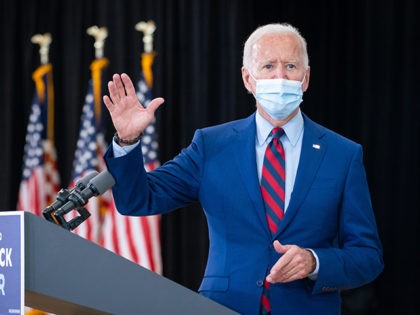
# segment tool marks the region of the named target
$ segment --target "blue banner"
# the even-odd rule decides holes
[[[0,212],[0,314],[24,314],[24,273],[23,240],[23,212],[19,211],[10,211],[6,212]]]

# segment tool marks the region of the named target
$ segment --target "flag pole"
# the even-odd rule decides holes
[[[31,42],[39,45],[39,50],[41,66],[33,73],[33,80],[35,81],[38,97],[41,103],[43,103],[46,95],[47,98],[47,138],[54,144],[54,90],[53,85],[52,66],[49,62],[49,51],[52,38],[50,33],[43,34],[36,34],[31,37]],[[46,80],[47,88],[43,78],[46,74]],[[47,89],[47,95],[44,94],[46,87]]]
[[[136,30],[143,33],[143,37],[144,51],[141,56],[141,62],[143,74],[146,82],[150,89],[153,85],[153,77],[152,66],[155,55],[156,57],[156,53],[153,49],[153,35],[156,29],[156,25],[155,25],[154,21],[151,20],[147,21],[141,21],[136,24],[135,27]]]
[[[95,109],[95,113],[96,123],[99,127],[101,120],[101,85],[102,69],[106,67],[109,63],[108,59],[103,57],[104,55],[105,40],[108,35],[108,31],[106,27],[99,27],[95,25],[87,28],[87,34],[92,36],[96,40],[94,41],[95,55],[95,60],[92,62],[90,67],[93,84],[93,90]]]

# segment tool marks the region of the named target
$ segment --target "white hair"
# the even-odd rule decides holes
[[[307,45],[306,41],[300,33],[297,28],[289,24],[285,23],[278,23],[274,24],[269,24],[259,27],[250,35],[245,43],[243,53],[243,66],[249,70],[251,66],[252,54],[252,48],[255,43],[264,36],[270,34],[291,34],[295,36],[299,40],[302,52],[304,63],[305,70],[309,65],[309,59],[307,51]]]

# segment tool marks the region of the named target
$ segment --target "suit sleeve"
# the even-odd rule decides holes
[[[361,145],[359,145],[350,162],[346,179],[338,222],[338,236],[336,248],[320,248],[316,249],[320,264],[318,276],[313,288],[313,293],[328,292],[352,288],[363,285],[375,279],[383,269],[382,248],[379,238],[373,211],[363,162]]]
[[[112,189],[115,202],[118,210],[121,214],[128,215],[149,215],[163,213],[186,205],[197,200],[200,183],[201,170],[203,161],[201,132],[198,129],[191,144],[172,160],[166,163],[157,169],[147,173],[144,168],[141,146],[139,145],[126,155],[121,157],[115,158],[113,155],[112,147],[109,147],[104,157],[107,165],[108,169],[115,178],[116,182]]]

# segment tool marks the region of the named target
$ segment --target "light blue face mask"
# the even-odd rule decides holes
[[[305,79],[306,73],[302,81],[289,80],[285,79],[262,79],[256,80],[249,71],[251,77],[256,81],[256,89],[254,97],[264,110],[268,114],[275,120],[282,120],[288,117],[301,103],[303,99],[302,85]]]

